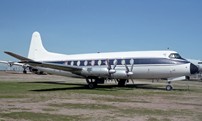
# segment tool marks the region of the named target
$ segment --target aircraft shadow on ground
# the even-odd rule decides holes
[[[63,81],[59,81],[55,82],[51,81],[37,81],[35,82],[21,82],[24,83],[33,83],[44,84],[48,84],[61,85],[80,85],[81,86],[85,84],[73,83],[67,83]]]
[[[165,88],[163,87],[156,87],[151,84],[128,84],[124,87],[120,87],[116,84],[112,84],[114,85],[99,85],[94,89],[93,90],[99,90],[108,91],[125,90],[141,89],[150,90],[165,90]],[[71,85],[71,87],[65,87],[49,88],[43,89],[30,90],[28,91],[42,92],[49,91],[53,91],[70,90],[92,90],[88,88],[87,84],[70,83],[63,82],[59,81],[61,82],[57,82],[49,81],[50,82],[45,81],[42,81],[38,82],[21,82],[24,83],[32,83],[45,84],[62,85]],[[180,89],[174,89],[177,90],[182,90]]]

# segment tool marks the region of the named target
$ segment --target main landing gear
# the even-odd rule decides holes
[[[94,79],[92,78],[86,78],[86,82],[87,82],[89,88],[92,89],[97,87],[97,84],[104,84],[105,79],[99,78]]]
[[[104,84],[105,79],[101,78],[95,78],[97,79],[91,78],[86,78],[86,82],[87,82],[89,88],[92,89],[96,88],[97,86],[97,84]],[[127,85],[125,84],[129,81],[126,79],[117,79],[118,85],[119,87],[123,87]]]
[[[27,69],[26,71],[27,67],[25,66],[23,66],[23,74],[27,74]]]
[[[27,71],[25,70],[22,71],[24,72],[22,73],[27,74]]]
[[[86,81],[88,85],[89,88],[92,89],[97,87],[97,84],[96,79],[88,79],[87,77]]]
[[[127,85],[125,84],[129,81],[126,79],[118,79],[120,80],[116,80],[118,81],[118,85],[119,87],[123,87]]]

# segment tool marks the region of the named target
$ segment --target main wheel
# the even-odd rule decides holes
[[[88,87],[91,89],[95,88],[95,86],[91,81],[89,84],[88,82]]]
[[[97,81],[94,79],[92,79],[86,78],[86,82],[87,82],[89,88],[92,89],[97,87]]]
[[[24,72],[22,73],[27,74],[27,71],[25,70],[22,71]]]
[[[126,85],[127,80],[123,79],[120,79],[118,82],[118,86],[123,87]]]

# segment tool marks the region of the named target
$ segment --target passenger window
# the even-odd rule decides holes
[[[87,60],[85,60],[84,64],[86,67],[88,63]]]
[[[77,66],[80,66],[80,61],[78,61],[77,64]]]
[[[91,62],[92,67],[93,66],[95,65],[95,61],[93,59]]]
[[[121,62],[122,65],[125,65],[125,61],[124,58]]]
[[[68,64],[67,60],[66,62],[64,62],[65,65],[69,65]]]
[[[75,65],[74,64],[73,60],[72,62],[71,60],[71,66]]]
[[[99,67],[100,66],[101,66],[102,61],[100,59],[98,62]]]
[[[114,65],[117,65],[118,61],[115,59],[113,62]]]
[[[134,63],[134,59],[130,59],[130,64],[133,65]]]

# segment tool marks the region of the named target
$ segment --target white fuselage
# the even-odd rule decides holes
[[[121,52],[95,53],[89,54],[83,54],[67,55],[49,52],[43,46],[40,34],[37,32],[33,32],[32,38],[29,51],[28,58],[38,62],[52,63],[70,67],[77,67],[81,69],[81,71],[66,71],[58,69],[39,67],[35,67],[42,71],[45,71],[51,73],[69,76],[73,75],[74,76],[80,76],[86,78],[112,78],[118,79],[141,78],[166,78],[183,76],[190,75],[191,65],[192,64],[178,55],[177,52],[168,50],[162,51],[143,51]]]
[[[109,78],[109,71],[107,67],[106,61],[109,60],[111,66],[113,67],[115,63],[114,64],[115,59],[118,62],[115,68],[115,73],[110,74],[110,78],[120,79],[139,78],[149,78],[153,79],[162,78],[166,78],[190,75],[190,64],[188,61],[181,59],[177,59],[169,58],[169,55],[177,52],[173,51],[135,51],[131,52],[122,52],[102,53],[86,54],[68,55],[49,53],[52,56],[45,56],[44,55],[43,60],[38,60],[36,61],[41,61],[54,63],[67,65],[72,66],[77,66],[83,68],[82,72],[76,74],[85,77],[90,77]],[[43,71],[47,71],[51,73],[69,76],[75,76],[75,74],[59,70],[43,68],[39,67],[39,69]],[[132,75],[128,75],[126,71],[126,66],[130,69],[133,64]]]

